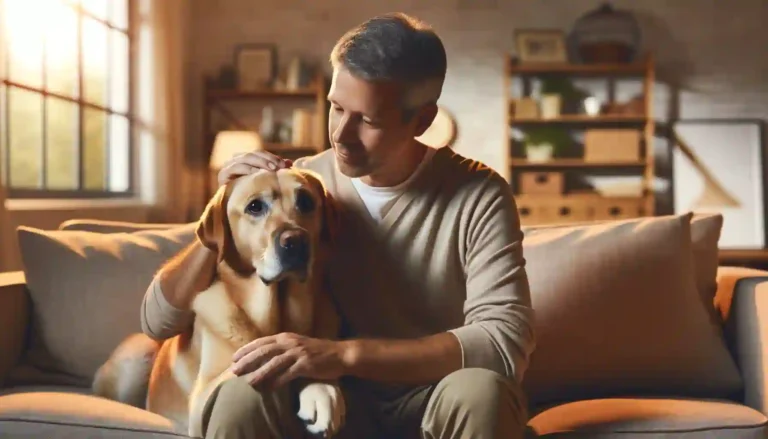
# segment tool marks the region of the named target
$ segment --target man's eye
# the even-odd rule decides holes
[[[261,215],[265,212],[267,208],[266,204],[262,200],[256,199],[249,202],[245,209],[248,214],[257,216]]]

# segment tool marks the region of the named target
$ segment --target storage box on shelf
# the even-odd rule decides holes
[[[598,194],[584,193],[582,194],[560,195],[528,194],[517,195],[516,200],[522,224],[526,226],[531,225],[564,224],[578,222],[626,219],[644,216],[644,197],[605,197]]]
[[[589,220],[619,219],[654,215],[654,195],[652,190],[654,175],[652,98],[654,78],[654,63],[650,55],[640,61],[627,64],[519,64],[509,56],[506,65],[505,88],[509,126],[526,134],[544,129],[557,129],[568,134],[557,138],[566,142],[550,160],[528,160],[521,144],[507,132],[510,143],[509,154],[510,182],[515,189],[522,220],[526,224],[568,223]],[[570,79],[584,77],[608,81],[608,99],[597,113],[586,114],[587,104],[575,111],[563,98],[560,112],[553,116],[552,109],[543,112],[533,93],[533,81],[550,80],[550,86],[541,93],[558,93],[563,87],[562,78]],[[638,79],[642,86],[642,95],[625,103],[615,101],[615,87],[618,79]],[[625,182],[619,185],[621,190],[612,189],[606,184],[579,186],[580,182],[594,182],[595,177],[590,174],[619,179],[633,177],[637,180],[633,188]],[[515,95],[512,90],[513,80],[519,80],[521,92]],[[584,138],[581,145],[576,141],[579,137]]]

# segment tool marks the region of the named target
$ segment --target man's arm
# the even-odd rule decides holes
[[[196,239],[161,268],[153,279],[145,295],[141,308],[141,321],[142,331],[153,339],[162,340],[175,336],[187,328],[193,319],[193,313],[190,309],[192,299],[195,293],[201,291],[211,284],[215,271],[216,255]]]
[[[519,215],[511,186],[499,175],[495,173],[488,178],[486,185],[480,193],[480,200],[473,212],[468,232],[466,258],[467,295],[464,307],[465,313],[465,325],[451,331],[459,340],[462,346],[463,368],[485,368],[521,382],[535,348],[534,315],[523,250],[523,236]]]
[[[417,385],[434,383],[462,367],[462,349],[457,337],[450,332],[446,332],[422,338],[402,340],[351,339],[341,342],[344,368],[343,375],[353,376],[374,381]]]
[[[534,347],[533,316],[529,286],[525,270],[522,245],[523,236],[516,204],[510,187],[500,176],[495,175],[487,181],[489,186],[478,192],[481,197],[473,213],[466,243],[466,259],[467,295],[465,303],[465,325],[447,332],[414,340],[381,340],[361,339],[342,342],[341,356],[346,369],[345,374],[378,381],[418,384],[434,382],[461,368],[485,368],[520,381]]]

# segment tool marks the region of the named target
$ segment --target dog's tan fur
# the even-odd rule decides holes
[[[229,371],[233,355],[238,348],[259,337],[289,332],[331,339],[338,335],[339,320],[323,281],[324,267],[333,238],[335,225],[333,202],[318,176],[309,171],[288,169],[275,172],[262,171],[242,177],[221,187],[209,203],[200,221],[197,234],[202,243],[218,253],[216,278],[210,287],[198,293],[191,302],[195,317],[193,325],[186,332],[162,342],[155,342],[143,335],[134,335],[122,343],[96,374],[93,385],[95,393],[104,397],[136,405],[173,420],[180,430],[194,437],[203,436],[202,415],[207,399],[219,384],[235,376]],[[344,401],[336,382],[304,382],[298,390],[300,405],[297,415],[309,421],[309,432],[331,435],[341,427],[345,410]],[[279,273],[279,261],[275,251],[275,236],[285,227],[305,231],[309,236],[310,254],[307,274],[293,272]],[[308,191],[314,206],[311,211],[302,213],[297,207],[297,190]],[[257,198],[265,201],[268,208],[259,215],[246,212],[249,202]]]

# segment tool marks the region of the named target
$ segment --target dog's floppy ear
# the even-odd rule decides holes
[[[338,233],[339,224],[338,207],[332,195],[325,188],[323,192],[323,222],[321,234],[321,237],[327,244],[332,245],[334,244]]]
[[[244,262],[236,248],[233,237],[227,212],[227,204],[233,187],[231,182],[220,187],[208,203],[198,223],[196,234],[201,243],[212,251],[217,253],[217,263],[225,262],[237,273],[244,276],[252,273],[254,268]]]
[[[327,245],[333,245],[338,232],[339,222],[339,210],[335,200],[323,183],[321,177],[313,172],[302,169],[302,172],[315,189],[316,193],[320,195],[321,199],[322,219],[321,238]]]

